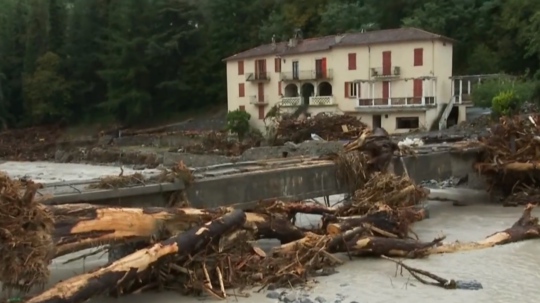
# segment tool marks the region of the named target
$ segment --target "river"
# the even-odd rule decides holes
[[[304,297],[300,291],[288,291],[302,298],[316,302],[315,298],[320,297],[325,299],[327,303],[374,302],[394,302],[411,303],[419,301],[444,303],[467,302],[535,302],[540,294],[540,289],[536,283],[540,278],[540,243],[534,240],[476,251],[432,256],[425,259],[405,261],[409,265],[426,270],[448,279],[476,280],[482,283],[483,290],[444,290],[436,287],[423,285],[406,273],[402,276],[395,276],[395,265],[389,261],[376,259],[361,259],[350,261],[338,268],[339,273],[328,277],[321,277],[316,279],[319,283],[309,293],[309,297]],[[429,201],[431,218],[415,224],[414,230],[422,240],[430,240],[441,234],[447,235],[447,241],[470,241],[479,239],[510,226],[520,217],[521,208],[506,208],[478,203],[465,207],[454,207],[448,202]],[[76,262],[64,265],[65,260],[73,258],[74,254],[54,260],[51,266],[53,272],[52,283],[106,263],[106,256],[96,256],[89,258],[84,262]],[[200,298],[184,297],[172,292],[163,292],[129,296],[121,299],[97,298],[90,302],[144,303],[151,300],[162,303],[177,302],[191,303],[200,302]],[[77,172],[77,178],[83,178],[85,171],[100,172],[104,174],[116,173],[118,169],[94,166],[90,168],[84,165],[75,168],[72,163],[69,169]],[[14,175],[20,175],[26,166],[28,172],[40,173],[35,163],[19,163],[16,170],[10,171],[10,165],[0,164],[0,169]],[[46,177],[56,180],[66,179],[66,175],[61,174],[67,169],[61,164],[49,164]],[[266,298],[265,294],[252,293],[250,298],[229,298],[229,302],[275,302],[278,300]],[[304,224],[315,221],[315,217],[304,215],[297,219]],[[458,189],[449,189],[448,192],[453,195],[460,194]],[[86,180],[97,176],[85,176]],[[30,178],[35,173],[28,173]]]

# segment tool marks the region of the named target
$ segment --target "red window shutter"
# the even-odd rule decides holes
[[[240,83],[239,86],[239,97],[245,97],[245,87],[244,83]]]
[[[264,106],[259,106],[258,111],[258,115],[259,119],[263,120],[265,116],[264,110]]]
[[[279,58],[275,58],[275,72],[281,72],[281,59]]]
[[[344,93],[346,98],[349,98],[350,96],[349,92],[350,86],[350,82],[345,82],[344,89]]]
[[[382,54],[383,76],[384,75],[391,75],[391,64],[392,66],[391,57],[391,51],[384,51]]]
[[[240,105],[239,108],[239,110],[244,111],[245,111],[245,106],[244,105]]]
[[[423,48],[417,48],[415,49],[414,50],[414,66],[423,66]]]
[[[356,65],[356,53],[349,53],[348,56],[348,69],[351,70],[356,70],[357,66]]]
[[[244,75],[244,61],[238,61],[238,75]]]
[[[422,92],[423,88],[421,87],[423,86],[422,79],[414,79],[413,82],[413,97],[422,97]]]
[[[382,84],[382,98],[384,99],[388,99],[389,97],[389,82],[387,81],[383,81]]]
[[[280,80],[278,83],[278,95],[282,95],[282,83]]]

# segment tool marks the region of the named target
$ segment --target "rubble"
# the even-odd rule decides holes
[[[33,183],[28,183],[24,195],[18,189],[21,182],[4,177],[0,181],[0,227],[2,244],[11,243],[0,247],[4,262],[0,268],[0,280],[6,287],[27,290],[32,286],[45,283],[48,276],[47,266],[55,256],[94,246],[141,240],[144,245],[133,253],[95,270],[61,281],[45,291],[22,298],[21,302],[31,303],[46,302],[83,302],[100,293],[120,295],[154,289],[172,289],[184,294],[196,294],[205,293],[215,298],[224,299],[228,297],[230,288],[265,287],[293,286],[304,283],[322,271],[341,265],[346,262],[333,254],[343,253],[353,257],[373,256],[385,258],[409,271],[419,282],[428,283],[421,275],[437,281],[430,284],[447,289],[470,288],[478,287],[477,283],[442,278],[423,270],[413,268],[394,258],[419,258],[431,255],[487,248],[540,237],[540,229],[537,218],[531,215],[532,205],[526,207],[521,218],[513,225],[480,241],[443,243],[444,236],[428,241],[423,241],[411,236],[413,223],[428,217],[428,213],[423,204],[428,192],[405,176],[396,176],[387,168],[393,154],[407,153],[391,140],[384,130],[357,132],[356,141],[344,145],[346,151],[328,155],[338,166],[338,180],[351,185],[351,200],[339,206],[327,206],[312,202],[271,200],[263,201],[249,209],[240,210],[229,207],[202,209],[173,205],[166,207],[126,208],[85,204],[69,204],[58,206],[43,206],[36,197]],[[320,225],[309,229],[296,227],[293,219],[297,213],[322,214]],[[255,239],[279,239],[280,244],[268,254],[255,244]],[[179,163],[174,173],[189,178],[187,168]],[[18,256],[25,256],[25,265]]]

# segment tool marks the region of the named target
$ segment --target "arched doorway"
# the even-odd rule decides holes
[[[309,105],[309,98],[314,95],[315,89],[314,85],[310,83],[304,83],[301,88],[301,94],[303,101],[302,103],[306,105]]]
[[[284,92],[285,97],[298,97],[298,88],[296,84],[291,84],[293,83],[289,84],[285,87],[285,92]]]
[[[321,82],[318,86],[318,96],[332,96],[332,85],[328,82]]]

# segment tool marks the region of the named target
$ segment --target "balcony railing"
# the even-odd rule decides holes
[[[288,72],[282,72],[280,75],[281,80],[285,81],[306,80],[318,80],[333,79],[333,69],[327,69],[325,70],[304,70],[293,72],[294,71]]]
[[[246,76],[246,81],[255,81],[259,82],[266,81],[270,81],[270,77],[268,72],[258,72],[254,73],[247,73]]]
[[[435,97],[403,97],[401,98],[395,97],[391,98],[359,99],[358,102],[358,107],[387,106],[414,106],[431,105],[435,105]]]
[[[269,100],[267,95],[262,96],[252,95],[253,96],[249,96],[249,103],[255,105],[266,105],[270,102],[267,101]]]
[[[310,105],[313,106],[328,106],[335,105],[334,102],[333,96],[313,96],[315,97],[310,97],[309,102]]]
[[[282,97],[281,100],[281,106],[286,107],[292,107],[299,106],[302,104],[300,95],[296,97]]]
[[[372,68],[370,69],[370,73],[371,77],[376,78],[392,78],[399,77],[401,74],[401,68],[398,66],[391,66],[390,68],[386,69],[382,67]]]

